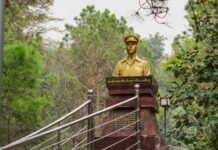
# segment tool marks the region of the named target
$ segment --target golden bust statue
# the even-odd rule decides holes
[[[130,34],[124,38],[124,41],[126,45],[126,49],[128,54],[128,57],[118,62],[112,75],[114,77],[132,76],[146,76],[151,75],[150,67],[147,61],[141,59],[137,57],[136,52],[137,52],[137,48],[138,38],[134,35]]]

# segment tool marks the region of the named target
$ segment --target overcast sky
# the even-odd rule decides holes
[[[166,37],[167,37],[165,49],[165,53],[171,53],[171,44],[175,36],[188,28],[188,22],[184,17],[186,14],[184,8],[188,0],[168,0],[168,5],[170,9],[168,16],[163,21],[167,21],[172,28],[170,28],[164,25],[156,23],[154,19],[150,17],[146,17],[144,21],[138,21],[137,19],[133,19],[131,16],[139,7],[138,0],[54,0],[54,4],[51,8],[51,12],[53,13],[53,16],[58,17],[64,20],[59,22],[50,24],[51,25],[59,28],[60,29],[64,29],[64,24],[68,23],[69,24],[74,24],[73,18],[79,15],[83,8],[84,8],[88,5],[94,5],[96,10],[104,11],[103,10],[108,8],[111,13],[116,15],[119,19],[122,15],[127,21],[127,25],[133,27],[136,33],[140,35],[142,39],[149,37],[149,34],[154,34],[158,32]],[[51,31],[47,33],[46,32],[46,36],[54,40],[62,40],[63,34]]]

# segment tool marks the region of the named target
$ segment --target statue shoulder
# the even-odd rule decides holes
[[[143,63],[148,64],[149,64],[147,60],[143,60],[142,59]]]
[[[140,62],[144,64],[148,64],[148,61],[144,59],[142,59],[138,57],[136,59]]]
[[[121,63],[125,62],[126,58],[122,58],[124,59],[119,60],[117,64],[121,64]]]
[[[148,61],[143,59],[141,59],[139,60],[143,67],[143,75],[146,76],[151,75],[151,70],[150,65]]]

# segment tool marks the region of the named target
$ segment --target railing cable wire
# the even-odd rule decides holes
[[[69,113],[63,116],[55,121],[44,127],[26,136],[18,140],[18,141],[23,139],[26,138],[30,137],[34,135],[38,135],[36,134],[40,133],[45,130],[59,123],[70,116],[78,111],[84,107],[91,102],[89,101],[91,100],[87,100],[87,101],[80,105],[80,106],[73,110]]]
[[[42,136],[45,135],[49,134],[62,129],[66,128],[71,125],[66,126],[62,126],[49,130],[42,133],[41,132],[57,124],[61,121],[65,119],[71,115],[75,113],[79,110],[84,107],[89,103],[90,103],[90,100],[89,100],[85,102],[81,105],[66,115],[55,121],[45,127],[42,128],[22,138],[17,140],[16,141],[9,144],[5,146],[0,148],[0,150],[3,150],[14,147],[15,146],[29,141]],[[77,120],[76,121],[72,121],[72,122],[76,122]]]
[[[76,150],[78,146],[86,140],[87,140],[87,137],[85,138],[75,146],[74,146],[72,150]]]
[[[72,136],[73,137],[71,137],[67,139],[65,139],[66,141],[63,140],[59,142],[55,143],[55,145],[60,144],[58,143],[64,142],[60,145],[62,145],[71,139],[76,137],[77,136],[81,135],[88,132],[89,131],[96,129],[105,125],[114,121],[118,120],[131,114],[137,112],[135,111],[139,111],[140,110],[135,110],[133,111],[128,113],[122,116],[116,118],[101,125],[99,125],[92,129],[84,131]]]
[[[43,133],[39,133],[39,129],[37,132],[38,133],[40,134],[36,134],[36,132],[35,132],[19,140],[5,146],[1,148],[0,149],[1,150],[3,150],[11,148],[20,144],[22,144],[34,139],[38,138],[45,135],[55,132],[59,130],[61,130],[68,127],[85,120],[91,117],[93,117],[108,111],[118,107],[131,101],[137,98],[139,96],[133,96],[133,97],[121,102],[109,107],[99,111],[91,114],[89,115],[76,120],[68,123],[59,127],[43,132]],[[87,104],[91,101],[88,101],[83,104]],[[41,129],[40,129],[40,132],[43,130]],[[42,128],[45,130],[44,128],[46,127]],[[60,120],[59,118],[58,120]]]
[[[135,111],[139,111],[140,110],[135,110],[133,111],[128,113],[122,116],[116,118],[107,122],[97,126],[92,129],[88,130],[82,132],[77,135],[78,136],[87,132],[98,128],[110,123],[114,121],[118,120],[131,114],[137,112]]]
[[[69,138],[67,138],[59,142],[53,143],[55,144],[50,145],[45,148],[41,149],[43,150],[51,147],[60,143],[62,143],[61,146],[67,142],[71,139],[76,137],[77,136],[78,136],[87,132],[103,126],[114,121],[122,118],[136,112],[137,111],[139,110],[135,110],[122,116],[116,118],[101,125],[95,127],[95,128],[81,132],[83,130],[87,127],[87,126],[82,129],[79,131],[74,135]],[[54,150],[57,149],[56,147]],[[76,147],[75,145],[74,149]],[[55,136],[57,136],[56,134]]]
[[[45,141],[37,145],[30,149],[31,150],[33,150],[48,142],[49,140],[50,142],[53,138],[57,137],[57,134],[55,134],[55,135],[51,137]],[[69,127],[60,132],[62,133],[68,130],[69,129],[71,128]]]
[[[102,149],[103,150],[105,150],[114,146],[126,140],[132,136],[138,133],[140,131],[136,132],[122,139],[115,143],[114,143],[111,145],[107,147]]]
[[[85,129],[87,126],[77,132],[76,135],[75,135],[71,137],[66,138],[58,142],[52,144],[40,149],[40,150],[44,150],[56,145],[66,141],[66,140],[74,138],[77,134],[78,133]]]
[[[86,126],[80,130],[74,135],[68,138],[67,137],[63,143],[61,143],[61,147],[62,146],[66,143],[73,138],[74,138],[80,134],[86,127],[87,129],[87,126]],[[54,148],[54,150],[58,149],[56,148],[58,147]]]
[[[136,143],[125,149],[125,150],[129,150],[138,144],[140,142],[136,142]]]
[[[98,141],[106,137],[118,132],[136,123],[137,122],[139,121],[136,121],[134,122],[119,129],[115,131],[101,137],[97,139],[92,141],[93,142],[90,142],[78,147],[79,148],[83,147],[91,143],[97,142]]]

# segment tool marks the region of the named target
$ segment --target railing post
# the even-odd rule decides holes
[[[61,138],[61,132],[62,131],[58,130],[58,150],[61,150],[61,142],[60,144]],[[60,126],[60,123],[57,125]]]
[[[94,130],[91,130],[92,129],[94,128],[93,119],[93,117],[92,117],[88,119],[88,130],[90,130],[90,131],[87,132],[87,142],[90,143],[90,144],[87,145],[87,150],[94,150],[94,143],[91,143],[90,142],[94,141]],[[88,90],[88,100],[92,101],[88,104],[88,115],[93,113],[93,90],[89,89],[91,90]]]
[[[164,107],[164,144],[166,147],[166,107]]]
[[[74,148],[75,145],[75,140],[74,136],[72,140],[73,146]]]
[[[139,84],[135,84],[134,86],[135,90],[135,94],[137,97],[135,101],[136,107],[135,105],[136,110],[139,110],[137,111],[136,112],[136,122],[137,120],[136,125],[136,130],[137,132],[136,137],[137,143],[136,147],[137,145],[137,150],[140,150],[141,148],[141,141],[140,143],[141,139],[140,141],[141,134],[140,119],[140,106],[139,91],[140,86]]]

